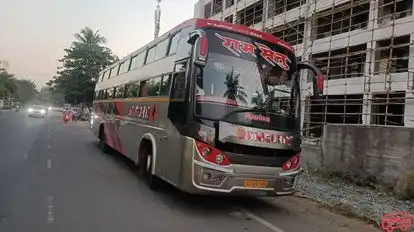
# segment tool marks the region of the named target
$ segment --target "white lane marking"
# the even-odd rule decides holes
[[[47,161],[47,169],[51,169],[52,165],[52,161],[53,160],[49,159]]]
[[[260,217],[248,211],[243,209],[242,212],[245,215],[256,221],[261,224],[265,226],[271,230],[275,232],[285,232],[285,231],[279,228],[271,223]]]
[[[48,144],[47,147],[48,150],[51,150],[52,148],[50,144]]]
[[[54,199],[53,196],[49,196],[48,198],[47,196],[47,223],[49,224],[53,224],[55,221],[54,211],[53,210],[55,207],[53,203]]]

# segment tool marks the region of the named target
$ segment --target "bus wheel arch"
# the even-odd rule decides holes
[[[157,152],[155,142],[156,141],[154,136],[148,133],[142,137],[139,147],[138,156],[137,161],[140,175],[145,178],[150,188],[154,190],[158,188],[159,183],[159,179],[155,174],[155,166],[156,156]]]

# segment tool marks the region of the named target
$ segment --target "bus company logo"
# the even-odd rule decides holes
[[[273,51],[272,49],[265,45],[260,43],[255,42],[255,45],[250,43],[238,40],[215,33],[216,36],[222,41],[222,45],[235,55],[240,57],[240,54],[249,54],[256,57],[256,49],[258,48],[263,59],[264,59],[273,66],[279,65],[278,66],[285,70],[289,70],[290,68],[288,64],[292,61],[284,54],[277,52]]]
[[[381,218],[381,227],[382,231],[387,232],[399,231],[404,232],[408,231],[412,226],[413,215],[407,212],[392,212],[394,213],[390,213],[384,214]]]
[[[143,105],[134,105],[130,107],[128,111],[128,115],[129,117],[145,119],[146,120],[153,121],[156,119],[157,113],[157,105],[153,105],[145,104]]]
[[[257,115],[250,113],[245,113],[245,119],[254,121],[258,121],[270,123],[270,117],[267,116]]]
[[[279,135],[274,133],[268,132],[260,132],[251,130],[247,130],[243,128],[238,128],[237,131],[237,135],[238,139],[264,143],[277,144],[290,145],[291,141],[293,138],[293,136]]]

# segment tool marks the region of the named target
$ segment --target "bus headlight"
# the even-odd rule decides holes
[[[29,113],[33,112],[33,110],[34,109],[30,108],[28,110]]]
[[[42,113],[40,114],[45,114],[47,112],[44,110],[39,111]]]

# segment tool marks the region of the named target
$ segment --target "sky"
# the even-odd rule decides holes
[[[58,64],[57,60],[64,56],[63,49],[69,47],[74,39],[73,35],[86,26],[100,30],[101,35],[108,40],[107,45],[117,55],[121,58],[144,45],[153,39],[154,31],[154,11],[156,4],[156,0],[2,0],[0,6],[1,11],[0,18],[1,25],[0,46],[0,58],[6,59],[9,64],[9,72],[16,73],[16,77],[34,80],[41,87],[55,75]],[[183,21],[193,17],[194,5],[198,0],[161,0],[161,34],[167,31]]]

